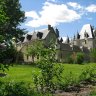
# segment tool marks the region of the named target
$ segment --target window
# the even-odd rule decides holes
[[[85,39],[85,45],[87,43]]]
[[[29,57],[27,54],[27,61]]]

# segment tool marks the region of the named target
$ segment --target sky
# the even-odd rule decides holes
[[[33,32],[35,30],[43,29],[47,28],[48,23],[49,24],[55,28],[58,28],[59,32],[61,37],[64,37],[69,36],[70,38],[74,36],[78,31],[79,33],[81,29],[84,24],[90,24],[95,27],[96,27],[96,0],[20,0],[21,6],[22,6],[22,10],[25,11],[25,15],[27,18],[25,22],[25,23],[22,24],[21,27],[26,29],[29,32]]]

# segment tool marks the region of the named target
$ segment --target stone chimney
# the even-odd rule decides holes
[[[48,24],[48,30],[50,30],[52,28],[51,25]]]

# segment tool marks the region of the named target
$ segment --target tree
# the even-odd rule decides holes
[[[1,50],[0,51],[0,63],[2,63],[6,65],[7,64],[9,66],[7,63],[11,60],[12,61],[14,60],[15,62],[14,58],[15,58],[16,51],[13,44],[12,43],[12,39],[13,37],[16,38],[16,42],[24,33],[24,29],[22,29],[19,27],[21,23],[22,23],[26,20],[25,19],[24,11],[21,10],[21,6],[19,2],[19,0],[0,0],[0,44],[5,44],[6,48],[7,49]],[[2,66],[0,66],[0,70],[2,70]],[[7,59],[8,61],[6,61]],[[0,64],[1,65],[3,64]]]
[[[21,29],[17,26],[21,26],[19,25],[25,21],[25,18],[24,11],[21,11],[21,6],[19,2],[19,0],[0,0],[0,5],[2,8],[2,12],[0,12],[0,16],[2,16],[2,19],[0,21],[3,21],[4,22],[2,26],[0,23],[0,35],[3,35],[7,41],[13,38],[14,37],[18,38],[17,39],[21,37],[24,32],[24,29]]]
[[[35,57],[39,57],[39,50],[43,48],[42,43],[43,45],[42,41],[38,41],[36,40],[34,41],[33,41],[31,45],[28,46],[27,50],[26,55],[31,56],[32,56],[32,61],[34,64],[34,59]]]
[[[38,90],[40,91],[40,89],[43,93],[44,91],[47,92],[45,91],[50,92],[54,92],[54,91],[57,87],[61,80],[62,76],[63,75],[61,75],[63,71],[63,67],[58,64],[58,66],[55,65],[56,60],[55,55],[56,57],[56,49],[54,44],[52,43],[48,44],[50,45],[46,47],[46,45],[45,47],[43,43],[39,44],[41,43],[38,44],[42,46],[38,46],[37,49],[38,49],[37,52],[39,54],[40,58],[38,62],[37,63],[37,67],[39,67],[41,71],[41,74],[39,76],[35,74],[34,75],[34,82],[37,89]],[[54,77],[56,81],[54,83]]]

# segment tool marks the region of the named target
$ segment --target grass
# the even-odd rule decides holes
[[[12,68],[10,65],[9,70],[10,71],[6,70],[5,73],[7,73],[7,76],[3,77],[4,78],[0,77],[0,81],[1,80],[5,82],[12,81],[18,82],[22,81],[27,82],[32,82],[32,73],[34,73],[35,71],[36,74],[39,73],[39,69],[30,65],[14,65]]]
[[[14,65],[13,67],[9,67],[9,71],[6,70],[5,73],[7,73],[7,76],[3,77],[0,77],[0,81],[1,80],[5,82],[12,81],[18,82],[22,81],[27,82],[33,82],[32,79],[32,75],[33,73],[38,74],[40,74],[40,69],[37,68],[31,65]],[[70,74],[70,70],[74,75],[75,76],[77,76],[77,78],[82,71],[84,69],[89,66],[96,66],[96,64],[86,64],[82,65],[74,64],[62,64],[62,67],[64,67],[64,71],[62,75],[68,76],[67,75],[69,72]]]

